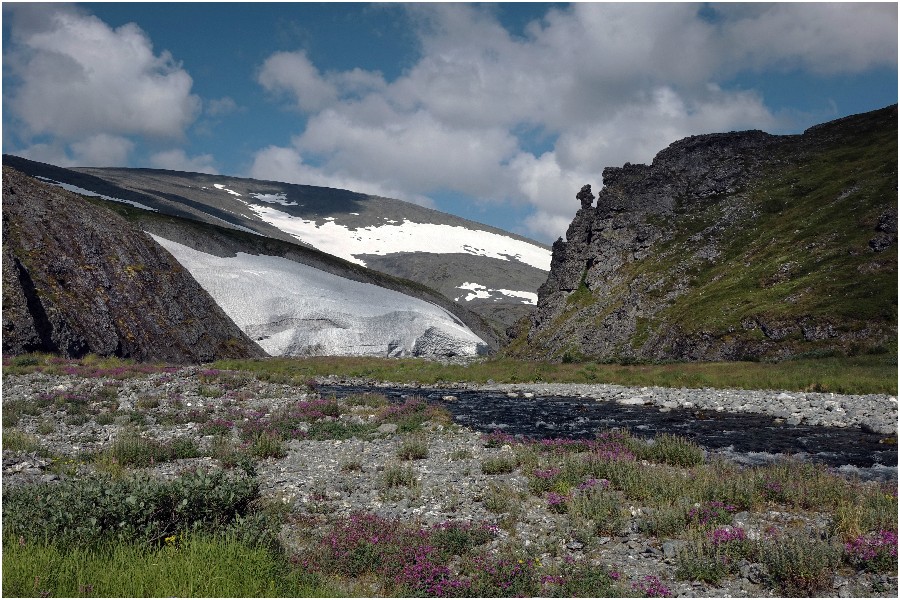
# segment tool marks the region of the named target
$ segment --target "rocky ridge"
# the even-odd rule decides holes
[[[896,348],[896,190],[897,106],[817,126],[798,136],[777,136],[755,131],[694,136],[675,143],[658,154],[650,164],[603,169],[603,188],[596,198],[588,184],[575,196],[581,205],[563,238],[554,243],[550,275],[538,291],[539,301],[528,330],[513,347],[513,353],[539,358],[570,359],[728,360],[767,357],[772,358]]]
[[[214,301],[180,265],[154,241],[109,210],[92,205],[76,195],[39,182],[4,165],[3,174],[3,352],[10,355],[31,352],[53,352],[76,358],[92,353],[132,358],[143,361],[159,360],[177,363],[200,362],[229,357],[262,357],[266,354],[224,314]]]

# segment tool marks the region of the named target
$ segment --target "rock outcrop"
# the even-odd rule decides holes
[[[2,353],[53,352],[69,357],[80,357],[90,353],[132,358],[142,361],[158,360],[176,363],[195,363],[230,357],[263,357],[266,353],[242,333],[183,267],[155,242],[113,212],[86,201],[72,193],[42,183],[4,165],[2,191],[3,262],[2,269],[3,292]]]
[[[588,184],[575,196],[581,206],[563,238],[554,243],[550,275],[538,291],[538,306],[527,335],[521,335],[510,351],[526,356],[567,360],[594,359],[705,360],[777,358],[833,353],[882,352],[896,349],[897,283],[897,106],[820,125],[796,136],[776,136],[757,131],[695,136],[676,142],[658,154],[650,164],[603,169],[603,188],[595,199]]]

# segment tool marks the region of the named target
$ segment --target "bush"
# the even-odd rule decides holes
[[[110,447],[101,452],[99,456],[100,460],[113,461],[122,466],[145,467],[155,463],[168,462],[179,459],[194,458],[199,457],[200,453],[195,442],[188,438],[177,438],[167,442],[162,442],[142,437],[133,433],[125,433],[117,438]]]
[[[883,573],[897,573],[898,539],[896,531],[882,530],[874,534],[860,536],[844,545],[845,559],[848,563],[856,568],[867,571]]]
[[[654,439],[652,443],[646,444],[638,454],[638,458],[678,466],[690,467],[703,464],[705,453],[703,449],[693,442],[683,437],[669,434],[661,434]]]
[[[401,487],[414,487],[417,482],[413,469],[407,466],[393,465],[389,465],[384,469],[383,478],[383,483],[386,488]]]
[[[592,486],[588,486],[575,493],[569,503],[569,513],[575,518],[581,518],[591,521],[595,534],[617,534],[623,529],[626,522],[627,514],[623,507],[624,503],[620,493],[607,490],[603,484],[597,484]]]
[[[427,458],[428,454],[428,449],[426,441],[422,438],[418,437],[413,437],[405,440],[397,452],[397,456],[403,460],[418,460]]]
[[[622,585],[620,573],[610,572],[606,568],[572,560],[564,562],[557,573],[541,576],[541,591],[540,596],[549,597],[590,597],[601,598],[622,597],[634,595]]]
[[[251,455],[260,459],[273,458],[280,459],[287,455],[282,440],[277,434],[264,431],[254,438],[250,446],[250,451]]]
[[[78,545],[92,545],[105,538],[159,544],[165,537],[198,527],[216,531],[247,512],[249,503],[258,496],[258,484],[248,477],[228,477],[222,472],[198,472],[184,474],[170,482],[137,475],[121,479],[95,474],[77,481],[67,480],[58,483],[16,486],[3,493],[3,512],[4,534],[20,536],[29,541],[53,540],[58,543]]]
[[[742,528],[718,528],[709,532],[699,540],[683,549],[678,555],[677,562],[676,577],[680,579],[695,580],[716,584],[725,577],[737,573],[741,559],[748,558],[753,553],[753,547]]]
[[[759,551],[759,559],[765,567],[771,583],[775,585],[781,593],[791,597],[807,597],[816,596],[832,589],[832,576],[840,561],[840,551],[828,541],[817,540],[795,536],[787,536],[762,545]]]
[[[482,473],[489,475],[493,475],[509,473],[515,470],[517,466],[517,461],[515,457],[510,455],[500,455],[500,456],[484,459],[481,464]]]

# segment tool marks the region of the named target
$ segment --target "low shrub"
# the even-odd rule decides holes
[[[555,573],[542,575],[540,579],[541,590],[539,595],[545,597],[590,597],[601,598],[624,597],[635,595],[625,585],[619,572],[611,571],[604,567],[590,564],[569,558],[563,562]]]
[[[417,483],[417,479],[414,471],[411,467],[400,465],[389,465],[385,467],[382,478],[385,488],[404,487],[414,487]]]
[[[471,585],[466,578],[452,577],[448,564],[455,556],[464,556],[493,537],[493,531],[489,527],[449,522],[422,529],[367,513],[354,513],[346,520],[336,524],[323,536],[308,555],[300,559],[299,563],[308,570],[350,577],[373,575],[379,578],[385,586],[384,595],[411,596],[469,596]]]
[[[102,475],[93,475],[77,480],[65,480],[57,483],[15,486],[4,491],[2,504],[4,533],[22,537],[27,542],[41,542],[49,540],[68,545],[89,546],[106,539],[134,542],[159,543],[166,537],[199,527],[215,531],[247,512],[249,504],[259,495],[256,481],[247,477],[227,476],[222,472],[197,472],[183,474],[172,481],[162,481],[139,475],[116,479]]]
[[[261,459],[271,458],[280,459],[284,457],[287,453],[281,438],[276,433],[264,431],[255,437],[250,444],[249,451],[252,456]]]
[[[3,431],[2,440],[2,449],[17,453],[38,453],[43,452],[43,447],[40,442],[35,436],[11,429]]]
[[[693,442],[683,437],[664,433],[655,437],[652,443],[645,443],[637,453],[637,458],[677,466],[688,467],[700,465],[704,462],[705,453],[702,448]]]
[[[807,538],[794,535],[788,535],[763,543],[759,549],[759,560],[765,567],[769,580],[781,593],[791,597],[808,597],[820,595],[832,589],[833,574],[840,561],[840,550],[828,541]]]
[[[481,462],[481,472],[487,475],[494,475],[510,473],[514,471],[517,467],[517,461],[515,456],[504,454],[498,456],[486,458]]]
[[[411,437],[404,440],[397,452],[397,456],[403,460],[420,460],[428,457],[428,447],[425,439],[418,437]]]
[[[541,585],[539,568],[540,562],[524,553],[508,549],[487,555],[478,555],[468,558],[463,563],[461,570],[469,575],[467,582],[467,596],[482,597],[531,597],[540,595]]]
[[[742,528],[716,528],[686,547],[677,556],[676,578],[717,584],[721,579],[738,572],[741,559],[749,557],[753,554],[753,545]]]
[[[156,463],[173,461],[178,459],[195,458],[201,455],[195,442],[188,438],[178,438],[165,442],[161,442],[143,437],[133,432],[128,432],[120,436],[107,448],[98,455],[98,460],[113,462],[123,466],[140,467],[146,467]]]
[[[575,518],[585,519],[590,521],[595,534],[618,534],[624,528],[628,515],[624,507],[624,502],[621,493],[609,490],[607,485],[600,483],[586,486],[575,492],[568,505],[568,512]]]

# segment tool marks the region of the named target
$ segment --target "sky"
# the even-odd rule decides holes
[[[898,12],[897,3],[661,3],[504,3],[482,4],[408,3],[34,3],[3,2],[2,151],[61,166],[121,166],[171,169],[334,187],[402,199],[549,242],[563,235],[580,204],[574,196],[585,182],[601,188],[603,167],[648,162],[669,144],[688,135],[752,129],[791,135],[817,123],[898,103]]]

